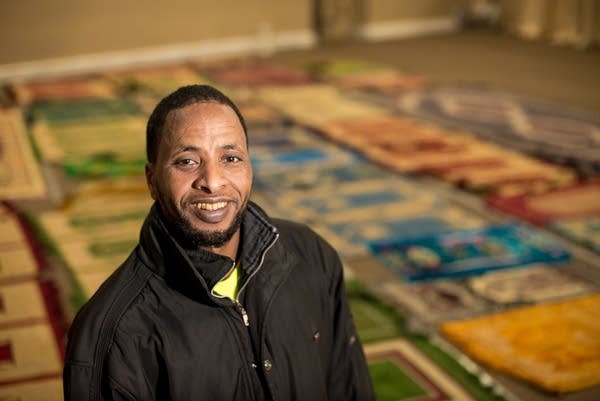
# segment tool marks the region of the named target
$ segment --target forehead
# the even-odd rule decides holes
[[[235,111],[230,106],[212,101],[206,102],[197,102],[178,109],[173,110],[168,113],[165,123],[166,133],[176,131],[196,128],[199,129],[209,127],[218,127],[227,128],[231,130],[241,130],[243,134],[243,128],[239,119]]]

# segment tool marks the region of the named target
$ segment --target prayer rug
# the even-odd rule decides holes
[[[600,384],[600,321],[597,314],[600,309],[600,294],[595,294],[574,299],[525,307],[485,316],[459,321],[445,322],[440,328],[442,333],[454,344],[477,361],[502,372],[512,375],[553,393],[562,393],[580,390]]]
[[[383,342],[365,345],[365,354],[368,361],[377,400],[382,401],[415,400],[422,400],[441,401],[445,400],[464,401],[475,400],[471,395],[449,375],[441,369],[408,341],[404,339],[396,339]]]
[[[257,88],[257,95],[260,100],[297,122],[312,127],[329,121],[349,118],[368,118],[388,115],[389,113],[381,108],[362,101],[352,99],[346,96],[338,89],[331,85],[319,84],[306,85],[271,88]]]
[[[11,87],[18,105],[25,106],[37,102],[61,101],[67,99],[71,100],[95,98],[115,99],[119,94],[115,87],[103,77],[97,76],[88,76],[84,77],[76,77],[44,81],[18,82],[14,83]]]
[[[562,219],[554,221],[548,225],[550,229],[566,238],[595,252],[600,254],[600,215],[595,215],[595,216],[576,218]]]
[[[230,60],[204,64],[198,64],[198,68],[201,74],[205,75],[219,84],[238,87],[290,86],[312,83],[313,81],[309,74],[299,69],[267,61],[243,59],[244,60]]]
[[[343,88],[350,89],[358,89],[367,91],[384,92],[397,91],[411,89],[419,89],[425,87],[429,82],[427,78],[421,75],[411,74],[404,73],[395,68],[363,60],[339,59],[331,59],[327,60],[320,60],[308,63],[302,66],[312,75],[318,80],[330,83]]]
[[[0,386],[0,399],[10,401],[64,401],[63,394],[62,377],[54,378],[40,379],[30,383],[21,383],[9,384]]]
[[[107,119],[115,119],[121,117],[128,117],[139,115],[140,109],[139,105],[132,99],[128,97],[119,97],[115,99],[95,98],[73,99],[57,99],[33,102],[24,109],[27,123],[43,121],[50,123],[69,123],[94,122],[101,123]]]
[[[522,195],[511,197],[498,197],[490,196],[485,199],[487,203],[497,209],[538,225],[544,225],[553,221],[574,218],[583,218],[600,215],[600,182],[587,182],[539,194]]]
[[[469,317],[490,311],[489,304],[471,292],[459,280],[438,280],[431,282],[408,283],[397,280],[381,281],[376,287],[382,298],[387,300],[400,310],[406,311],[407,323],[413,332],[430,333],[434,332],[440,322],[450,319]]]
[[[0,328],[0,388],[9,385],[32,383],[39,380],[56,379],[62,377],[62,358],[59,352],[54,334],[50,325],[44,322],[17,324]]]
[[[21,111],[15,107],[11,109],[0,109],[0,199],[8,200],[27,199],[36,199],[43,198],[47,192],[47,188],[37,161],[29,142]]]
[[[285,116],[278,112],[273,108],[263,103],[257,99],[253,91],[236,90],[232,90],[229,97],[235,101],[243,116],[249,133],[249,140],[253,139],[258,131],[264,134],[271,133],[274,135],[279,135],[278,130],[283,129],[290,124],[289,119]]]
[[[267,177],[280,174],[301,171],[306,167],[318,168],[332,166],[339,166],[351,164],[357,157],[352,153],[344,150],[328,142],[299,126],[281,127],[276,136],[267,131],[266,135],[262,134],[260,129],[256,129],[250,144],[250,151],[253,166],[258,177]],[[272,182],[271,189],[276,190],[279,185],[286,185],[286,182]],[[264,180],[257,185],[269,186],[265,179]]]
[[[335,142],[345,145],[361,153],[374,162],[401,173],[417,173],[433,175],[457,186],[478,192],[494,193],[503,196],[564,186],[572,183],[577,178],[575,172],[569,169],[540,161],[475,137],[465,132],[453,131],[430,124],[400,117],[347,118],[320,122],[313,125],[318,131]]]
[[[53,248],[57,251],[71,276],[74,292],[71,297],[72,308],[75,310],[96,291],[97,286],[125,260],[138,242],[139,232],[143,221],[148,212],[152,202],[144,178],[109,180],[86,183],[58,209],[41,213],[33,217]]]
[[[406,331],[403,317],[390,307],[384,304],[370,293],[355,279],[346,278],[345,284],[348,298],[349,305],[353,315],[356,327],[362,342],[367,343],[393,338],[406,334]]]
[[[572,108],[482,86],[447,85],[428,88],[424,90],[400,93],[394,100],[396,110],[414,116],[469,130],[483,137],[496,141],[504,146],[510,147],[560,163],[572,165],[585,175],[597,175],[600,171],[600,116],[594,112]]]
[[[592,283],[584,280],[572,274],[567,266],[549,266],[540,264],[522,268],[488,272],[479,277],[469,278],[468,285],[472,291],[481,297],[501,305],[521,303],[532,303],[543,302],[555,299],[579,296],[598,290]]]
[[[60,165],[69,176],[78,178],[91,177],[135,175],[143,174],[146,159],[145,152],[145,138],[146,118],[131,116],[122,117],[103,120],[58,122],[42,121],[34,123],[31,127],[32,136],[43,160],[49,163]]]
[[[135,94],[140,92],[144,92],[151,96],[155,104],[164,97],[180,87],[195,84],[206,83],[207,79],[201,76],[192,65],[180,64],[170,65],[110,71],[104,74],[107,80],[122,94]],[[152,111],[148,109],[148,114]]]
[[[363,75],[361,74],[377,73],[381,71],[399,71],[396,69],[379,63],[358,59],[345,59],[335,58],[331,59],[312,60],[302,64],[302,68],[307,71],[313,76],[321,81],[327,81],[333,78],[338,77],[352,76],[358,74]]]
[[[0,282],[8,282],[18,280],[28,280],[35,279],[38,272],[38,263],[36,255],[30,245],[28,236],[23,230],[21,223],[12,210],[0,202]]]
[[[58,401],[62,399],[62,362],[64,347],[65,323],[62,318],[62,314],[56,305],[56,294],[53,286],[47,281],[42,281],[42,272],[45,268],[44,260],[38,252],[29,230],[11,208],[0,204],[0,398],[5,399],[19,399],[35,401],[44,399]],[[44,394],[44,390],[51,393]]]
[[[570,259],[570,253],[565,244],[540,231],[518,224],[493,225],[479,229],[464,230],[398,240],[391,239],[370,243],[370,250],[380,263],[395,272],[406,280],[413,281],[453,277],[462,277],[482,273],[486,271],[535,263],[556,263],[565,262]]]
[[[511,152],[505,152],[502,163],[485,165],[460,167],[451,169],[447,172],[442,172],[438,175],[443,179],[463,188],[473,191],[487,193],[492,193],[499,196],[509,196],[519,194],[542,193],[559,188],[571,185],[576,182],[577,178],[575,172],[560,166],[533,159]]]
[[[375,165],[367,163],[357,158],[352,161],[347,153],[341,155],[342,163],[337,163],[340,159],[334,158],[330,160],[323,158],[316,162],[327,162],[327,165],[316,166],[312,163],[299,164],[295,166],[291,163],[287,169],[281,167],[270,169],[265,169],[260,164],[255,171],[255,187],[266,192],[271,196],[281,196],[286,193],[295,191],[334,192],[337,186],[354,182],[366,182],[376,180],[389,179],[392,184],[394,180],[390,173]],[[335,156],[335,152],[327,154]],[[289,170],[294,167],[294,171]]]

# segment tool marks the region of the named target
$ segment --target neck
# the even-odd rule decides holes
[[[203,250],[207,251],[223,256],[227,257],[235,261],[237,258],[240,240],[240,230],[238,230],[226,244],[221,247],[202,247]]]

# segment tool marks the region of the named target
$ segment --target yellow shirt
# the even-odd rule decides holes
[[[236,299],[239,288],[241,282],[242,274],[242,270],[240,267],[240,262],[238,261],[226,276],[217,283],[215,285],[212,291],[219,295],[228,297],[233,300]]]

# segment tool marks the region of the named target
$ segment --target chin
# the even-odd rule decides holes
[[[192,224],[189,220],[185,219],[180,222],[179,228],[183,233],[185,238],[190,242],[197,246],[206,247],[211,247],[220,248],[227,244],[239,229],[241,224],[243,213],[238,213],[234,218],[229,220],[227,223],[221,221],[218,225],[202,224]]]

